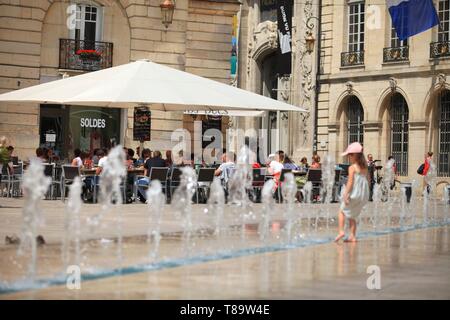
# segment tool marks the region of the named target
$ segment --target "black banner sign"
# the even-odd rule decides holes
[[[133,133],[133,141],[151,141],[151,111],[146,107],[136,107],[134,110]]]
[[[293,5],[292,0],[277,0],[278,33],[278,48],[279,46],[278,55],[278,74],[281,75],[291,74],[291,63],[292,41],[292,19]]]

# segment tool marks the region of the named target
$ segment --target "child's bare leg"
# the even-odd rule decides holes
[[[346,241],[347,242],[356,242],[356,221],[357,220],[349,218],[349,223],[350,235]]]
[[[335,237],[335,242],[337,242],[345,236],[345,230],[344,232],[345,222],[345,216],[343,212],[341,210],[338,215],[338,234],[336,238]]]

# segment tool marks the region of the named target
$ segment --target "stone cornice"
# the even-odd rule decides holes
[[[448,64],[446,65],[439,66],[434,66],[435,68],[433,71],[430,66],[404,68],[376,70],[372,71],[364,71],[360,70],[353,72],[341,72],[330,74],[320,76],[320,83],[340,83],[350,81],[382,80],[390,77],[403,78],[410,78],[424,76],[428,76],[432,75],[437,76],[442,73],[446,74],[450,73],[450,65]]]
[[[334,133],[338,131],[340,127],[340,123],[339,122],[335,122],[333,123],[328,123],[328,132],[330,133]]]
[[[429,122],[427,121],[409,121],[409,130],[424,130],[428,128],[429,126]]]
[[[380,130],[382,126],[382,122],[378,121],[364,121],[363,123],[364,131],[367,132],[378,131]]]

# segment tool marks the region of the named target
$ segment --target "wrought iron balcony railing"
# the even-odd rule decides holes
[[[383,62],[387,63],[390,62],[408,61],[409,59],[409,46],[403,46],[399,47],[394,47],[384,48],[383,53]]]
[[[111,67],[112,65],[113,47],[113,43],[95,41],[91,41],[67,39],[60,39],[59,69],[63,69],[89,71],[94,71]]]
[[[364,51],[356,51],[352,52],[345,52],[341,53],[341,65],[342,67],[353,66],[364,65]]]
[[[450,41],[442,41],[438,42],[432,42],[430,45],[430,58],[437,58],[446,57],[450,56]]]

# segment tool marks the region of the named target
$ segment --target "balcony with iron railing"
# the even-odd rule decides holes
[[[60,39],[59,68],[61,69],[87,71],[94,71],[112,67],[113,43],[96,41],[79,40],[69,39]]]
[[[437,42],[434,42],[430,43],[430,58],[435,59],[435,58],[450,57],[450,41],[441,41]]]
[[[399,47],[394,47],[384,48],[383,51],[383,63],[400,62],[409,61],[409,46],[401,46]]]
[[[364,51],[354,51],[352,52],[345,52],[341,53],[341,67],[362,66],[364,65]]]

